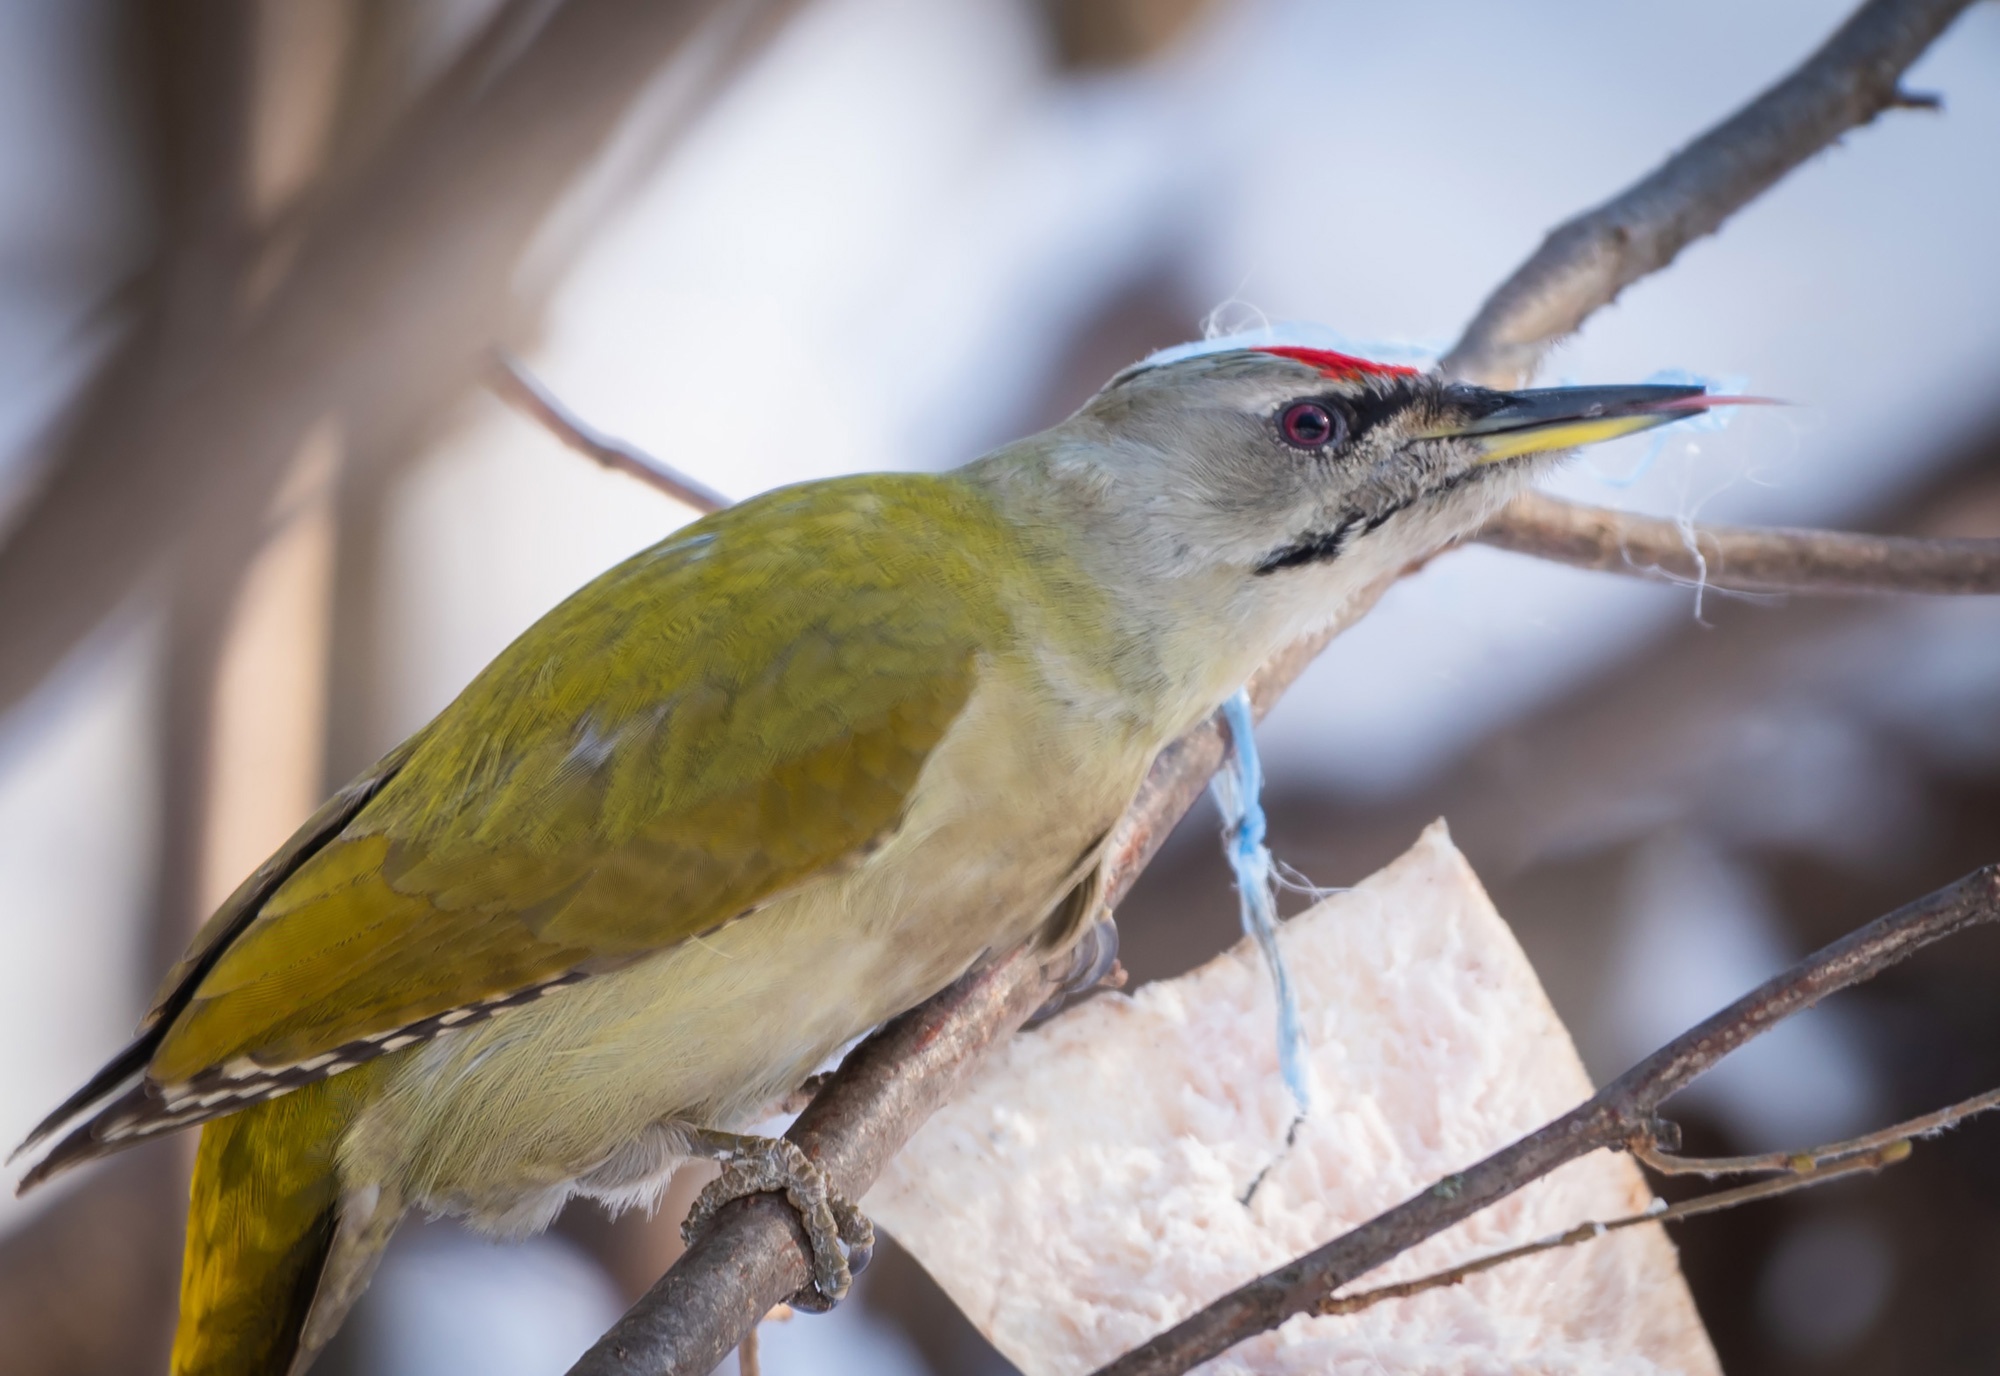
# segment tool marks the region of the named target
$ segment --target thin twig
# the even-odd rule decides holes
[[[1900,77],[1969,4],[1971,0],[1869,0],[1800,67],[1621,194],[1557,227],[1523,265],[1488,298],[1441,366],[1453,377],[1511,387],[1532,376],[1547,350],[1626,287],[1669,264],[1687,244],[1718,229],[1725,220],[1830,143],[1888,109],[1933,104],[1899,91]]]
[[[488,386],[501,400],[539,422],[566,445],[605,467],[632,476],[699,512],[710,513],[731,505],[730,499],[634,446],[596,429],[569,410],[516,358],[503,350],[493,349],[487,374]]]
[[[738,1372],[736,1376],[761,1376],[761,1364],[759,1334],[761,1329],[754,1325],[742,1338],[737,1345]]]
[[[1322,1315],[1349,1315],[1386,1300],[1404,1298],[1449,1285],[1516,1260],[1645,1223],[1665,1223],[1722,1211],[1742,1204],[1769,1199],[1855,1173],[1873,1173],[1909,1158],[1914,1139],[1938,1135],[1967,1119],[2000,1106],[2000,1088],[1861,1136],[1798,1151],[1734,1157],[1686,1158],[1660,1149],[1654,1131],[1627,1146],[1637,1160],[1661,1174],[1715,1176],[1772,1172],[1777,1178],[1714,1192],[1613,1220],[1581,1223],[1557,1235],[1507,1249],[1415,1279],[1323,1300],[1315,1311]]]
[[[1849,1174],[1878,1171],[1909,1157],[1910,1144],[1903,1140],[1861,1157],[1846,1159],[1824,1168],[1710,1193],[1665,1207],[1606,1221],[1581,1223],[1557,1235],[1504,1250],[1409,1281],[1400,1282],[1322,1301],[1315,1312],[1324,1316],[1353,1314],[1389,1299],[1400,1299],[1457,1284],[1468,1278],[1522,1258],[1578,1244],[1617,1231],[1649,1223],[1665,1223],[1716,1212],[1806,1189]]]
[[[1962,1121],[2000,1107],[2000,1088],[1977,1095],[1943,1109],[1857,1137],[1801,1151],[1730,1157],[1684,1157],[1660,1149],[1656,1141],[1648,1140],[1630,1144],[1634,1157],[1651,1169],[1665,1175],[1698,1175],[1710,1178],[1726,1175],[1772,1172],[1807,1174],[1832,1162],[1889,1148],[1894,1144],[1936,1135],[1957,1126]]]
[[[1816,953],[1669,1043],[1578,1108],[1325,1245],[1239,1288],[1101,1370],[1095,1376],[1175,1376],[1298,1314],[1317,1312],[1326,1297],[1400,1254],[1580,1156],[1602,1148],[1624,1148],[1650,1139],[1659,1105],[1733,1050],[1835,991],[1872,978],[1924,947],[1975,925],[2000,920],[2000,865],[1988,865],[1947,887],[1883,917]]]
[[[1573,503],[1532,491],[1518,498],[1477,533],[1479,543],[1582,568],[1681,582],[1693,581],[1727,591],[1815,594],[1917,593],[1924,594],[2000,594],[2000,539],[1913,538],[1803,529],[1686,526],[1671,520]]]

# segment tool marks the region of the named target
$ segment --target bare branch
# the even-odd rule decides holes
[[[544,426],[569,447],[609,469],[632,476],[699,512],[710,513],[731,505],[730,499],[631,445],[590,426],[562,404],[520,361],[504,351],[494,350],[487,383],[498,397]]]
[[[1991,1090],[1949,1106],[1861,1136],[1803,1150],[1734,1157],[1685,1158],[1660,1149],[1656,1130],[1627,1148],[1648,1168],[1666,1175],[1716,1176],[1770,1172],[1777,1178],[1710,1193],[1614,1220],[1581,1223],[1557,1235],[1500,1251],[1420,1278],[1324,1300],[1315,1311],[1323,1316],[1354,1313],[1388,1299],[1403,1298],[1450,1285],[1514,1260],[1574,1244],[1648,1222],[1667,1223],[1784,1195],[1854,1173],[1874,1173],[1909,1158],[1915,1138],[1934,1137],[2000,1105],[2000,1090]]]
[[[1584,1222],[1553,1236],[1507,1249],[1425,1276],[1323,1301],[1315,1311],[1321,1315],[1348,1315],[1390,1299],[1399,1299],[1454,1285],[1472,1276],[1533,1255],[1575,1245],[1641,1224],[1673,1222],[1807,1189],[1844,1176],[1864,1172],[1873,1173],[1909,1157],[1910,1143],[1903,1141],[1859,1157],[1845,1159],[1824,1168],[1707,1194],[1669,1206],[1605,1221]]]
[[[2000,865],[1989,865],[1827,946],[1671,1042],[1570,1113],[1301,1258],[1237,1289],[1153,1340],[1100,1369],[1096,1376],[1175,1376],[1298,1314],[1315,1312],[1340,1287],[1578,1157],[1603,1148],[1623,1149],[1652,1141],[1659,1105],[1738,1047],[1835,991],[1870,979],[1926,946],[1978,924],[2000,920]]]
[[[1553,1236],[1497,1252],[1422,1277],[1323,1300],[1315,1311],[1322,1315],[1349,1315],[1389,1299],[1404,1298],[1450,1285],[1518,1259],[1569,1246],[1640,1224],[1674,1222],[1788,1194],[1855,1173],[1874,1173],[1909,1158],[1914,1139],[1936,1136],[1968,1119],[2000,1106],[2000,1090],[1993,1090],[1862,1136],[1798,1151],[1734,1157],[1686,1158],[1659,1149],[1656,1129],[1627,1147],[1645,1166],[1662,1174],[1715,1176],[1771,1172],[1776,1178],[1713,1192],[1665,1206],[1658,1200],[1654,1209],[1612,1220],[1582,1223]]]
[[[1799,68],[1618,196],[1554,229],[1534,255],[1490,296],[1441,365],[1448,375],[1495,386],[1515,386],[1533,375],[1547,349],[1635,281],[1666,266],[1691,241],[1706,235],[1792,170],[1848,131],[1869,122],[1886,109],[1935,104],[1899,91],[1900,77],[1969,4],[1968,0],[1869,0]]]
[[[1816,530],[1706,526],[1577,504],[1532,491],[1515,500],[1476,535],[1480,543],[1579,567],[1740,591],[1816,594],[1895,593],[2000,594],[2000,539],[1926,539]]]

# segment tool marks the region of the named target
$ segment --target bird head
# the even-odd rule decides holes
[[[1121,372],[1064,424],[1026,443],[1036,489],[1059,493],[1061,522],[1083,532],[1080,556],[1149,616],[1149,634],[1168,621],[1194,626],[1196,636],[1226,631],[1255,655],[1315,629],[1336,614],[1346,595],[1470,533],[1577,447],[1645,430],[1733,401],[1687,385],[1594,386],[1501,391],[1448,380],[1438,374],[1260,338],[1254,345],[1223,341],[1167,351]]]

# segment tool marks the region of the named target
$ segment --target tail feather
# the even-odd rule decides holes
[[[152,1053],[157,1038],[143,1037],[129,1045],[107,1063],[82,1087],[42,1120],[6,1159],[8,1164],[34,1150],[62,1127],[98,1101],[108,1097],[141,1074]]]
[[[214,1115],[191,1112],[184,1115],[165,1115],[150,1111],[159,1104],[156,1088],[141,1080],[60,1139],[19,1181],[15,1194],[23,1196],[53,1177],[83,1163],[133,1145],[148,1138]],[[16,1156],[40,1146],[40,1139],[32,1137],[17,1150]]]
[[[179,1322],[171,1363],[172,1376],[283,1376],[302,1369],[301,1339],[342,1234],[340,1186],[334,1161],[338,1141],[352,1116],[356,1095],[342,1076],[208,1123],[202,1131],[191,1192]]]

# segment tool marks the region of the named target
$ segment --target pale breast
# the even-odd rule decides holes
[[[989,675],[926,765],[900,828],[870,856],[720,929],[412,1053],[383,1101],[356,1130],[349,1155],[360,1165],[373,1143],[421,1141],[422,1150],[379,1159],[414,1201],[453,1212],[502,1216],[523,1196],[560,1188],[663,1119],[734,1127],[797,1084],[840,1045],[940,988],[989,950],[1008,949],[1032,934],[1136,788],[1152,753],[1148,742],[1050,704],[1046,697]]]

